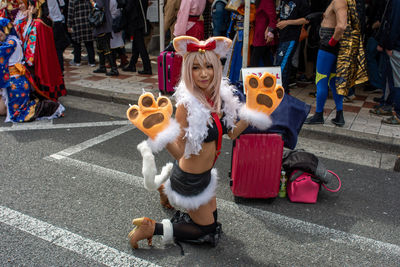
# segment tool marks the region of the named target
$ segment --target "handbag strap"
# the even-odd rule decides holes
[[[338,192],[340,190],[341,186],[341,181],[338,175],[332,171],[328,170],[328,172],[329,172],[337,178],[338,182],[339,182],[338,187],[337,189],[331,189],[327,187],[326,186],[323,182],[322,185],[326,190],[327,190],[331,192]]]

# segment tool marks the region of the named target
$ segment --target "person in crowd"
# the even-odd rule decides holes
[[[174,36],[181,36],[185,35],[194,37],[200,40],[204,40],[204,23],[200,20],[200,16],[203,12],[205,8],[206,4],[206,0],[188,0],[184,1],[181,1],[181,3],[176,22],[174,30]]]
[[[384,13],[387,1],[388,0],[384,0],[383,4],[381,0],[371,0],[367,10],[367,15],[366,36],[367,40],[366,49],[367,65],[368,69],[369,83],[363,90],[367,92],[371,92],[382,91],[384,85],[382,69],[383,65],[383,57],[381,52],[377,51],[378,42],[377,39],[380,26],[380,22]]]
[[[386,74],[386,79],[387,83],[390,83],[389,87],[391,91],[394,110],[391,116],[382,120],[382,124],[395,125],[400,125],[400,27],[399,29],[400,21],[400,0],[388,0],[387,15],[384,16],[383,25],[385,25],[379,40],[378,50],[386,54],[389,64],[385,72]]]
[[[35,95],[36,87],[35,83],[29,72],[22,63],[24,57],[22,47],[22,43],[9,20],[5,18],[0,18],[0,70],[2,74],[0,78],[0,115],[6,115],[5,122],[27,122],[39,119],[51,119],[63,116],[65,109],[60,103],[50,100],[44,99],[40,99]]]
[[[111,52],[110,42],[112,35],[112,18],[110,10],[110,0],[90,0],[92,5],[104,10],[105,16],[105,22],[101,25],[93,29],[93,33],[96,39],[97,51],[99,58],[99,67],[92,72],[96,73],[104,73],[108,76],[118,76],[119,74],[115,58]],[[109,63],[111,67],[111,71],[107,72],[106,63],[106,58]]]
[[[227,34],[228,27],[230,22],[230,15],[229,11],[225,9],[226,4],[226,0],[214,0],[211,7],[212,13],[213,36],[226,36]]]
[[[64,51],[70,44],[69,36],[67,34],[65,23],[65,19],[63,15],[61,10],[66,6],[63,0],[46,0],[47,5],[49,10],[49,15],[53,23],[53,32],[56,50],[60,66],[63,73],[64,71],[64,62],[63,55]]]
[[[126,67],[129,63],[128,59],[127,58],[123,36],[122,29],[119,31],[115,31],[113,27],[112,33],[112,37],[110,42],[110,46],[112,54],[113,54],[113,58],[117,58],[118,55],[119,57],[121,62],[119,67],[122,68]],[[111,15],[113,20],[121,16],[122,16],[122,14],[121,9],[118,8],[118,4],[116,0],[110,0],[110,9]]]
[[[213,0],[207,0],[206,3],[205,8],[202,14],[204,26],[204,39],[208,39],[209,37],[213,36],[212,23],[212,16],[211,9]]]
[[[310,12],[309,4],[307,0],[281,0],[280,4],[278,7],[278,22],[276,26],[278,28],[279,38],[279,43],[274,64],[281,67],[282,84],[285,89],[285,93],[290,93],[289,86],[289,80],[291,73],[291,63],[298,44],[302,26],[303,24],[307,24],[308,22],[305,18]]]
[[[127,114],[129,119],[140,129],[149,136],[156,134],[156,138],[144,141],[137,146],[143,157],[143,173],[145,177],[145,187],[149,190],[156,190],[158,185],[150,173],[155,173],[155,161],[152,151],[160,151],[165,147],[177,162],[167,165],[171,174],[170,178],[165,183],[165,191],[171,205],[185,209],[187,213],[178,210],[172,220],[165,219],[160,223],[146,217],[133,220],[133,224],[138,226],[128,234],[132,248],[138,248],[138,241],[146,239],[151,243],[153,235],[162,235],[165,242],[178,241],[209,242],[216,246],[221,230],[221,225],[218,221],[217,214],[217,206],[215,192],[217,184],[217,172],[213,167],[219,153],[222,135],[227,133],[230,138],[234,139],[251,124],[265,129],[269,127],[271,122],[266,113],[256,112],[264,118],[256,122],[250,107],[242,106],[234,93],[235,89],[227,80],[222,78],[222,69],[220,59],[226,54],[232,41],[225,37],[212,37],[205,41],[200,41],[188,35],[174,38],[173,44],[176,51],[184,56],[182,77],[175,94],[176,100],[176,108],[175,119],[169,119],[169,125],[161,132],[148,132],[146,127],[138,122],[143,114],[138,114],[142,108],[136,105],[128,109]],[[140,106],[153,108],[155,101],[151,93],[145,93],[139,100]],[[168,106],[161,104],[161,108],[172,109],[172,105]],[[158,103],[169,103],[164,99]],[[146,113],[150,118],[152,114]],[[237,118],[238,112],[241,119]]]
[[[181,2],[181,0],[166,0],[164,7],[164,33],[167,34],[169,30],[170,38],[171,39],[165,40],[167,44],[168,42],[169,44],[170,40],[173,40],[175,36],[173,34],[175,25]]]
[[[345,122],[343,114],[343,96],[347,95],[348,89],[359,83],[362,83],[368,80],[366,69],[365,55],[360,30],[360,23],[357,14],[355,0],[333,0],[326,10],[321,24],[320,35],[320,48],[318,52],[316,75],[317,94],[316,101],[316,111],[314,115],[308,118],[305,122],[307,124],[324,124],[323,110],[328,94],[328,85],[332,92],[336,107],[336,117],[330,121],[337,126],[343,126]]]
[[[224,65],[223,76],[229,77],[230,81],[235,84],[239,82],[242,65],[243,57],[243,47],[244,21],[244,17],[245,9],[244,4],[240,4],[237,0],[235,3],[237,5],[228,5],[225,7],[232,11],[231,14],[231,21],[229,26],[227,35],[232,37],[233,43],[232,48],[228,52],[227,59]],[[254,31],[254,23],[255,19],[256,9],[255,3],[251,3],[250,6],[250,17],[249,15],[250,24],[248,44],[248,47],[251,47],[253,41]],[[247,64],[250,64],[251,55],[250,53],[250,49],[248,49],[247,58]]]
[[[46,99],[57,101],[59,97],[66,95],[67,94],[61,69],[57,55],[52,27],[52,22],[49,17],[48,5],[41,1],[36,1],[35,3],[29,2],[28,11],[25,17],[14,22],[14,23],[22,34],[24,58],[26,66],[34,78],[37,88],[35,88],[35,92]]]
[[[137,72],[140,74],[147,75],[152,75],[152,69],[150,60],[148,52],[146,47],[144,38],[146,33],[150,31],[150,24],[146,17],[148,5],[148,0],[128,0],[126,7],[123,10],[123,15],[127,21],[125,28],[125,32],[127,36],[132,36],[132,55],[128,66],[122,69],[125,71],[136,72],[136,64],[140,55],[143,65],[143,70]]]
[[[85,45],[88,56],[88,62],[91,67],[95,67],[95,55],[94,44],[93,29],[90,25],[88,19],[91,8],[90,2],[83,0],[70,0],[68,4],[68,11],[67,26],[72,38],[74,47],[73,54],[74,55],[73,60],[70,64],[74,66],[80,66],[81,62],[81,57],[82,43]]]
[[[255,27],[251,53],[250,66],[254,67],[263,66],[272,66],[272,54],[271,47],[274,43],[274,34],[276,27],[276,19],[275,4],[273,0],[257,0],[255,4],[256,6],[255,23]]]

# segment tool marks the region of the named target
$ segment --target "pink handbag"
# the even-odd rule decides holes
[[[341,187],[341,181],[337,174],[329,170],[328,171],[332,174],[338,179],[339,184],[337,189],[330,189],[325,186],[325,184],[314,181],[311,174],[305,172],[303,173],[293,181],[288,181],[287,189],[287,193],[289,198],[291,202],[314,203],[316,203],[321,184],[326,190],[333,192],[338,192]],[[296,170],[290,175],[292,176],[299,170]]]

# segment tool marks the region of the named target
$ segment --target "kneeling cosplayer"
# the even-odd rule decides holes
[[[187,212],[178,211],[172,219],[165,219],[160,223],[146,217],[132,220],[135,227],[128,235],[132,247],[136,249],[140,240],[147,239],[150,246],[154,235],[162,235],[165,243],[175,241],[209,242],[215,246],[221,232],[221,224],[217,223],[216,191],[218,176],[214,164],[220,152],[222,135],[226,134],[232,139],[236,138],[250,125],[264,130],[272,124],[269,116],[276,108],[284,97],[283,88],[276,85],[276,77],[267,73],[260,78],[252,74],[246,78],[245,85],[247,96],[246,105],[240,103],[234,93],[236,89],[227,80],[222,78],[222,68],[220,58],[224,56],[231,45],[231,40],[224,37],[213,37],[203,42],[188,36],[174,38],[173,45],[177,52],[184,56],[181,80],[174,95],[176,102],[175,119],[171,118],[173,111],[171,102],[167,97],[161,96],[157,99],[150,93],[143,93],[138,101],[138,105],[131,106],[127,112],[128,119],[150,138],[137,146],[143,157],[143,172],[145,188],[150,191],[159,190],[162,204],[167,207],[176,206]],[[176,163],[168,163],[158,176],[153,153],[158,152],[165,148],[174,158]]]

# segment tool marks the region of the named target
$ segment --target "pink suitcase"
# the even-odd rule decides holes
[[[234,143],[232,154],[231,181],[231,189],[235,197],[235,201],[240,200],[236,197],[249,198],[272,198],[277,197],[279,191],[282,159],[283,151],[283,141],[280,135],[276,134],[242,134]]]
[[[182,57],[176,53],[172,51],[162,51],[158,57],[158,75],[159,89],[162,93],[166,94],[170,94],[174,92],[174,88],[178,82],[180,78],[182,62]]]

